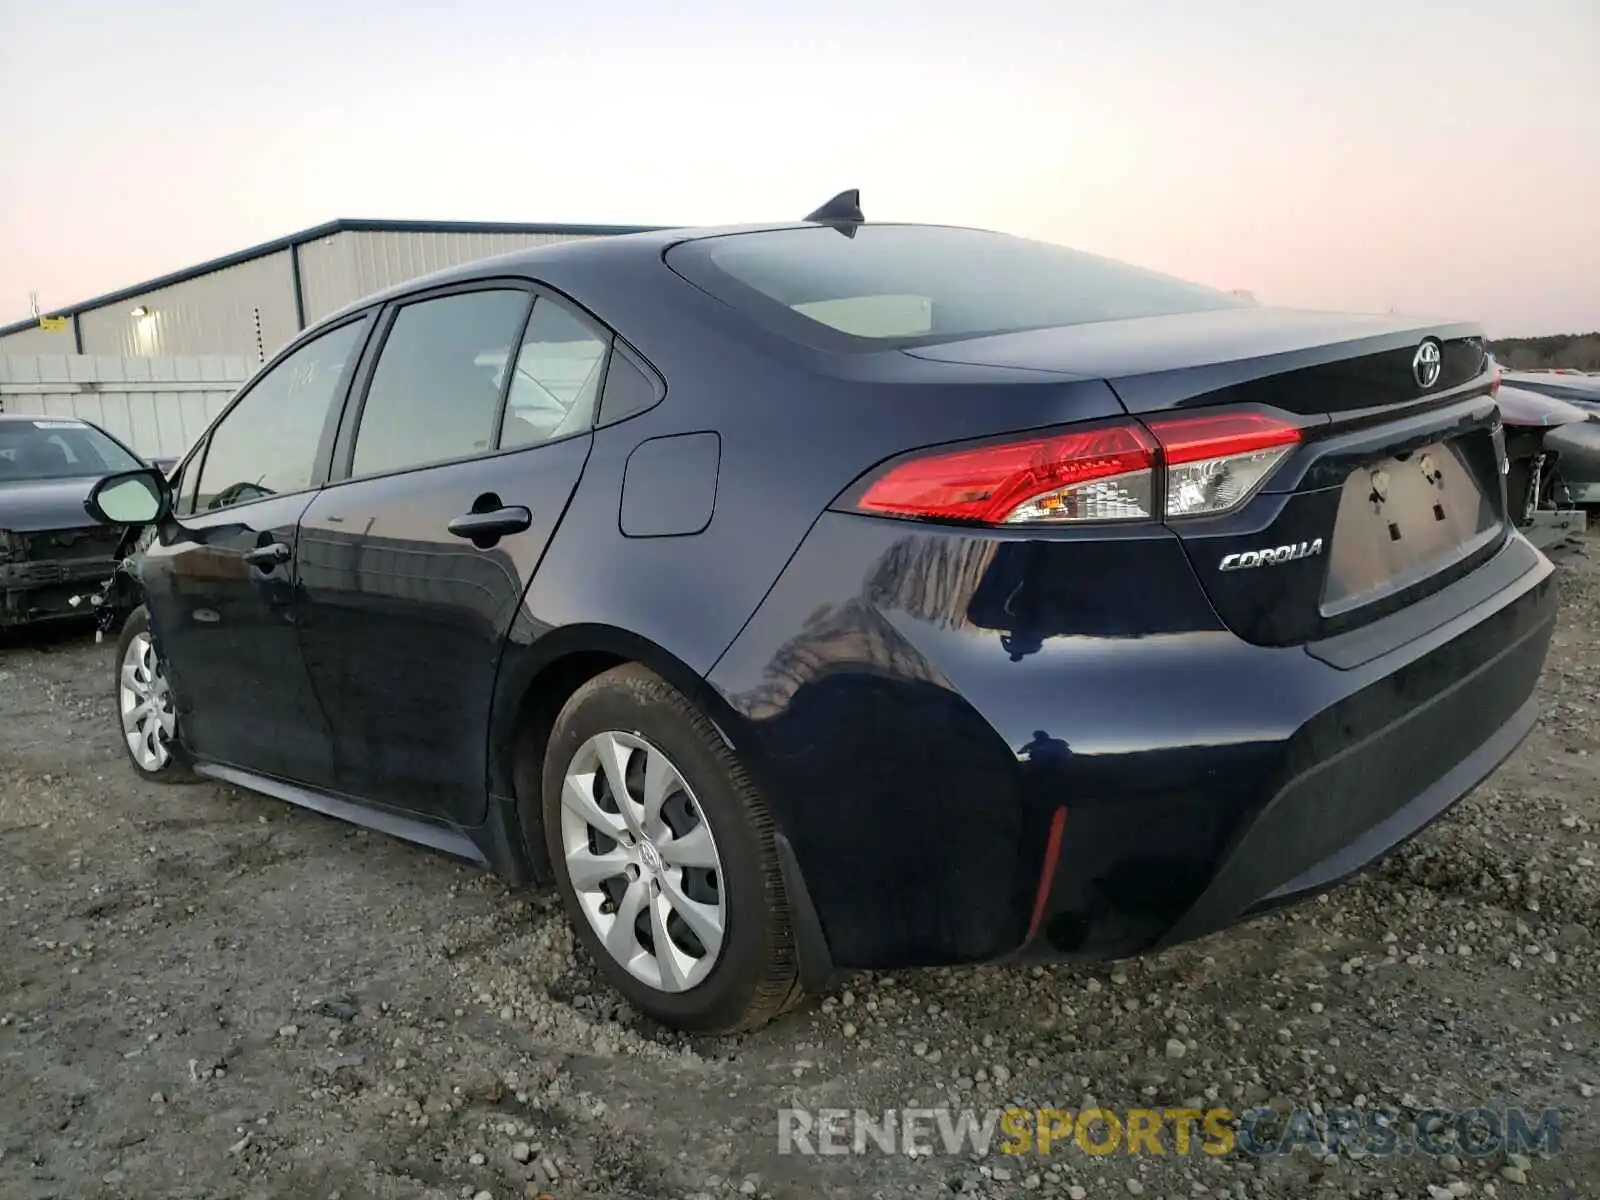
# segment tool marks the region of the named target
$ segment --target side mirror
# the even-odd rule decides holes
[[[171,511],[171,491],[166,479],[159,470],[147,468],[103,477],[93,486],[84,502],[85,511],[98,522],[111,525],[141,525],[162,521]]]

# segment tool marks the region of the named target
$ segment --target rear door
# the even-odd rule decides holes
[[[496,281],[406,298],[389,306],[339,437],[334,481],[306,510],[301,525],[300,636],[310,676],[332,723],[337,788],[370,802],[464,825],[480,823],[486,802],[488,719],[500,649],[538,564],[574,490],[589,453],[595,402],[607,364],[610,336],[561,299],[515,281]]]
[[[185,744],[200,758],[299,783],[325,787],[332,781],[332,739],[303,664],[296,628],[296,561],[299,522],[325,473],[338,415],[370,322],[362,315],[313,338],[262,371],[213,427],[184,470],[174,517],[146,547],[139,568],[152,626],[172,676]]]

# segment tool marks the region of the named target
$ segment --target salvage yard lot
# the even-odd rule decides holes
[[[1544,717],[1530,740],[1470,800],[1375,872],[1315,903],[1153,958],[1103,967],[870,975],[751,1037],[692,1041],[641,1025],[575,956],[561,911],[550,893],[513,893],[478,869],[220,785],[156,788],[136,781],[115,742],[109,647],[77,633],[30,637],[0,650],[0,1193],[10,1200],[56,1197],[551,1197],[1270,1196],[1600,1195],[1600,541],[1589,552],[1559,569],[1563,617],[1540,690]],[[1085,1154],[1069,1142],[1047,1156],[780,1156],[777,1112],[786,1108],[1164,1107],[1197,1100],[1204,1106],[1561,1109],[1565,1144],[1552,1158],[1246,1156]]]

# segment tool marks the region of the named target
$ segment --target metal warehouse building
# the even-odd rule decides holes
[[[260,365],[305,326],[371,293],[442,268],[524,248],[568,240],[641,231],[653,227],[360,220],[337,220],[23,322],[0,327],[0,358],[10,355],[92,355],[136,358],[234,355]]]

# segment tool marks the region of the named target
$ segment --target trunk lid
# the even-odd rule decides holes
[[[1247,308],[1053,328],[919,347],[906,353],[938,361],[1027,368],[1107,381],[1130,414],[1145,418],[1216,408],[1255,410],[1297,424],[1304,438],[1245,505],[1223,516],[1169,519],[1216,611],[1238,635],[1264,646],[1303,644],[1352,629],[1434,593],[1489,558],[1509,535],[1502,478],[1504,450],[1483,334],[1471,324],[1419,324],[1415,319]]]
[[[1299,415],[1346,414],[1411,402],[1423,395],[1412,374],[1412,361],[1423,339],[1438,340],[1442,353],[1440,378],[1425,392],[1433,396],[1470,381],[1485,370],[1486,352],[1479,327],[1464,323],[1420,323],[1414,318],[1380,315],[1354,315],[1260,308],[1245,308],[1055,327],[916,347],[904,353],[935,361],[1041,370],[1110,381],[1129,412],[1139,414],[1224,403],[1265,403]]]

